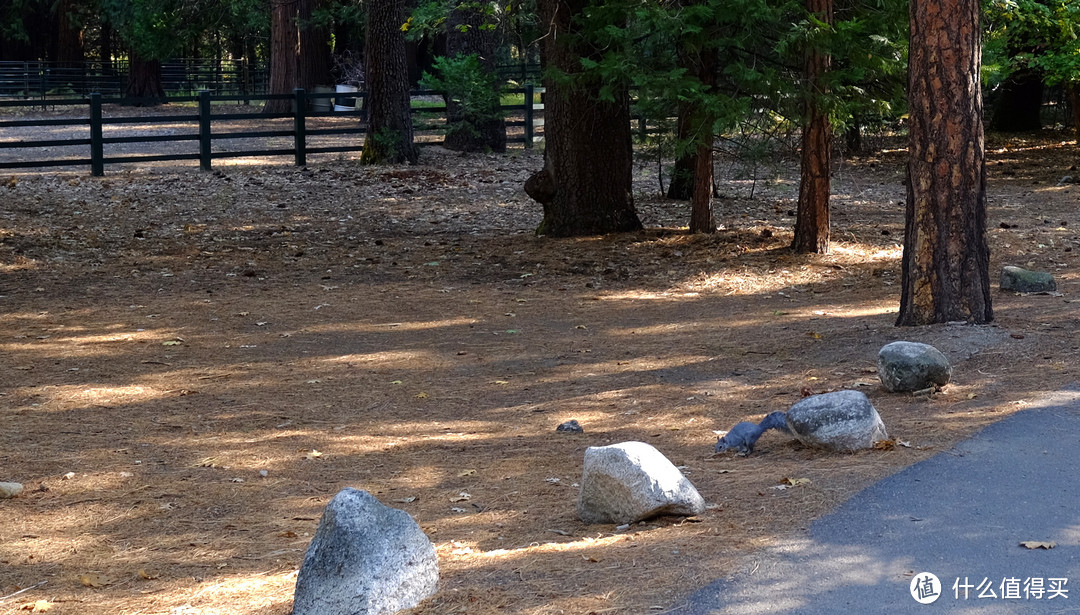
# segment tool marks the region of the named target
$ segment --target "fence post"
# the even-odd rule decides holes
[[[524,127],[525,139],[524,148],[529,149],[533,148],[534,125],[534,88],[532,84],[527,84],[524,86],[525,104],[525,116]]]
[[[210,90],[201,90],[199,93],[199,144],[200,166],[202,170],[210,171],[212,167],[212,158],[211,117]]]
[[[306,110],[307,102],[304,88],[298,88],[294,90],[295,97],[294,104],[294,131],[295,153],[295,166],[306,166]]]
[[[250,105],[249,92],[250,80],[251,78],[248,59],[246,57],[241,58],[242,74],[241,78],[242,84],[242,88],[243,104],[246,106]]]
[[[101,93],[95,92],[90,94],[90,128],[91,170],[92,176],[104,176],[104,171],[102,109]]]

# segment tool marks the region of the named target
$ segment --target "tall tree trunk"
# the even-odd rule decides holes
[[[980,0],[911,0],[910,11],[909,84],[910,126],[906,218],[898,325],[918,325],[955,321],[986,323],[992,320],[989,273],[989,249],[986,237],[985,163],[980,82],[981,49]]]
[[[367,29],[365,49],[365,63],[367,71],[369,126],[360,162],[367,164],[417,162],[418,151],[413,141],[413,130],[410,106],[408,67],[406,61],[404,32],[400,28],[405,21],[404,0],[367,0]]]
[[[826,92],[825,78],[830,62],[829,56],[811,42],[804,53],[804,123],[802,137],[800,188],[792,249],[800,253],[828,253],[830,248],[830,173],[832,128],[821,99]],[[831,25],[833,21],[833,0],[806,0],[807,11],[825,24]]]
[[[325,26],[316,24],[313,19],[315,11],[319,8],[320,0],[299,0],[298,16],[299,36],[299,85],[311,92],[316,86],[330,86],[332,81],[330,69],[332,64],[329,29]]]
[[[602,82],[581,77],[581,49],[574,46],[574,18],[580,16],[589,0],[539,0],[538,5],[540,20],[550,28],[543,38],[541,52],[544,65],[572,77],[569,81],[545,75],[545,167],[526,181],[525,189],[529,196],[543,205],[544,217],[536,232],[543,235],[564,237],[640,230],[642,226],[634,208],[631,185],[633,156],[628,89],[614,87],[613,100],[601,100],[600,93]]]
[[[137,100],[133,103],[137,106],[152,106],[161,103],[166,97],[163,85],[163,79],[161,62],[157,60],[147,60],[139,57],[133,50],[130,54],[130,68],[126,92],[126,96]]]
[[[496,51],[499,40],[494,16],[486,13],[484,2],[460,2],[454,6],[447,21],[446,54],[449,58],[476,54],[491,86],[490,98],[481,96],[476,105],[480,109],[468,109],[454,100],[447,98],[447,121],[449,125],[444,144],[449,149],[457,151],[478,152],[489,151],[504,152],[506,148],[506,137],[505,122],[501,114],[500,101],[501,84],[496,73]]]
[[[711,207],[713,187],[713,172],[714,118],[705,105],[699,103],[692,107],[691,116],[697,135],[694,163],[693,186],[689,229],[691,233],[713,233],[716,229]],[[696,75],[702,84],[705,96],[709,94],[715,87],[717,80],[717,67],[718,61],[717,50],[712,46],[699,50],[696,54]]]
[[[110,23],[106,19],[105,15],[101,14],[100,47],[101,70],[103,75],[112,75],[114,70],[113,61],[114,52],[113,39],[113,29]]]
[[[670,199],[683,200],[690,200],[693,194],[694,180],[694,171],[697,152],[692,149],[676,157],[666,197]],[[678,106],[678,114],[676,128],[677,143],[686,143],[692,138],[691,121],[690,115],[691,109],[689,104],[681,102]]]
[[[298,64],[299,44],[297,25],[299,0],[271,0],[271,36],[269,94],[292,94],[295,88],[299,87],[299,68]],[[289,113],[292,108],[292,101],[287,99],[265,101],[264,113]]]
[[[59,0],[56,10],[58,19],[57,30],[57,54],[56,58],[60,67],[69,68],[82,68],[80,63],[84,61],[83,35],[83,29],[78,22],[78,17],[75,13],[76,8],[72,0]]]
[[[1074,81],[1066,83],[1065,87],[1071,112],[1073,124],[1074,133],[1080,140],[1080,83]]]

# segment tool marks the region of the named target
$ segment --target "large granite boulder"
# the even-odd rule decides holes
[[[631,441],[608,446],[587,448],[584,457],[584,467],[577,508],[579,517],[587,523],[607,523],[622,524],[631,523],[659,515],[695,515],[705,511],[705,502],[689,480],[659,451],[646,443]]]
[[[308,548],[298,576],[294,596],[293,615],[383,615],[414,607],[437,590],[438,578],[437,556],[433,545],[417,524],[406,512],[385,506],[366,491],[347,488],[337,494],[326,507],[316,532]]]
[[[845,390],[807,397],[793,405],[787,412],[787,426],[794,436],[805,445],[840,451],[852,451],[874,447],[874,443],[888,438],[885,427],[878,413],[866,395],[857,391]]]
[[[1002,291],[1027,292],[1056,292],[1056,283],[1051,273],[1026,270],[1015,266],[1005,266],[1002,271],[998,288]]]
[[[886,345],[880,349],[878,356],[878,374],[884,388],[891,392],[911,392],[947,384],[951,377],[951,367],[947,358],[939,350],[927,344],[915,342],[897,341]]]

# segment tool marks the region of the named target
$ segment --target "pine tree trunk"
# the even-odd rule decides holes
[[[81,68],[81,63],[84,59],[83,38],[83,30],[72,21],[72,14],[75,10],[72,0],[59,0],[56,10],[58,18],[57,33],[57,55],[55,59],[59,62],[59,66],[67,68]]]
[[[161,103],[166,97],[163,85],[162,68],[159,60],[144,60],[131,51],[130,58],[130,68],[126,93],[127,97],[135,99],[134,106],[153,106]]]
[[[1080,84],[1074,81],[1066,84],[1065,88],[1069,102],[1072,117],[1074,133],[1080,139]]]
[[[716,229],[711,207],[713,188],[713,169],[714,121],[713,115],[705,108],[699,107],[691,111],[692,122],[697,134],[693,178],[693,190],[691,200],[691,212],[689,228],[691,233],[714,233]],[[696,74],[706,92],[712,91],[716,86],[718,57],[716,48],[700,49],[696,54]]]
[[[299,39],[299,86],[310,92],[317,86],[332,86],[331,69],[332,64],[329,29],[313,22],[314,12],[319,8],[320,0],[299,0],[298,13]]]
[[[802,138],[800,189],[792,248],[798,253],[828,253],[830,248],[830,177],[832,128],[820,98],[825,92],[825,77],[830,65],[830,57],[811,44],[804,53],[804,122]],[[826,24],[833,24],[833,0],[806,0],[807,11]]]
[[[114,50],[113,45],[113,29],[110,23],[106,19],[103,13],[101,16],[102,21],[100,28],[100,56],[102,75],[112,75],[114,70],[113,61]]]
[[[981,51],[980,0],[912,0],[910,7],[909,89],[910,125],[906,218],[898,325],[918,325],[956,321],[986,323],[992,320],[989,273],[989,249],[986,236],[985,164],[980,81]]]
[[[463,3],[454,6],[447,21],[446,52],[447,57],[477,55],[492,84],[491,109],[482,110],[478,113],[465,109],[455,101],[447,99],[447,121],[449,125],[444,144],[449,150],[470,152],[504,152],[506,148],[506,137],[505,122],[499,109],[501,84],[496,75],[496,51],[499,40],[497,32],[489,26],[494,25],[493,17],[486,16],[483,3]]]
[[[299,43],[297,26],[298,10],[298,0],[271,0],[271,39],[269,93],[275,95],[284,94],[291,95],[295,88],[299,87],[299,67],[298,63]],[[273,114],[290,112],[292,108],[292,99],[267,100],[263,112]]]
[[[670,199],[683,200],[691,200],[693,193],[696,152],[692,150],[676,157],[666,197]],[[678,115],[676,127],[676,135],[678,143],[686,143],[691,137],[691,120],[689,116],[691,110],[689,105],[681,102],[678,107]]]
[[[588,235],[639,230],[642,226],[634,208],[631,185],[633,156],[628,92],[626,88],[614,88],[614,101],[600,99],[601,82],[580,78],[582,51],[572,46],[574,30],[572,22],[588,4],[587,0],[539,0],[538,5],[541,22],[549,27],[542,43],[541,54],[544,65],[576,77],[571,83],[545,76],[545,167],[526,181],[525,191],[543,205],[544,217],[536,233],[556,237]]]
[[[404,0],[367,0],[367,27],[365,57],[367,71],[369,126],[360,162],[367,164],[417,162],[419,152],[413,142],[413,129],[410,109],[409,80],[405,49],[405,39],[401,27],[405,20]]]

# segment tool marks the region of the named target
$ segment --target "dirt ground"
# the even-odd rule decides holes
[[[46,609],[55,614],[287,614],[299,564],[326,502],[343,487],[358,487],[411,514],[435,542],[441,563],[440,591],[412,613],[629,614],[677,612],[686,594],[739,568],[743,556],[807,525],[870,483],[941,451],[992,421],[1037,403],[1040,395],[1077,378],[1080,212],[1073,140],[1057,133],[990,143],[991,276],[1008,263],[1054,272],[1059,295],[994,294],[995,324],[896,328],[903,211],[903,151],[894,148],[839,161],[834,179],[833,254],[803,257],[789,252],[798,164],[781,159],[749,181],[746,170],[724,162],[715,210],[723,230],[712,236],[686,235],[687,205],[658,198],[654,162],[638,168],[637,202],[648,231],[629,235],[572,239],[535,238],[540,211],[520,190],[525,177],[540,166],[540,151],[464,156],[428,146],[416,167],[364,168],[349,160],[318,159],[303,169],[280,165],[221,166],[212,174],[184,168],[128,168],[97,179],[82,173],[0,176],[0,481],[21,481],[27,491],[0,504],[0,615]],[[574,508],[584,448],[629,440],[650,442],[683,469],[710,506],[699,518],[659,518],[624,529],[578,522]],[[791,405],[806,394],[856,387],[870,396],[893,437],[911,445],[842,456],[804,448],[771,431],[748,458],[711,455],[718,431]],[[930,397],[887,394],[876,380],[875,357],[882,344],[898,339],[932,342],[954,361],[954,382]],[[585,434],[555,433],[558,423],[578,419]],[[781,489],[785,478],[809,478],[810,483]]]

